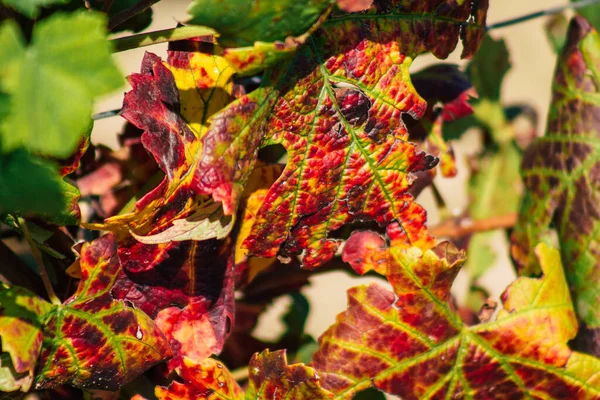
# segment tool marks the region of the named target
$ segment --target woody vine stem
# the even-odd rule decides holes
[[[44,286],[47,292],[49,299],[52,304],[58,305],[62,304],[55,292],[50,281],[49,277],[44,264],[43,257],[40,250],[34,240],[27,226],[26,221],[22,218],[18,218],[18,224],[22,231],[24,236],[29,244],[34,260],[37,266]]]

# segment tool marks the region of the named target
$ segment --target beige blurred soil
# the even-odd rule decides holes
[[[543,133],[550,95],[551,81],[555,60],[544,34],[543,25],[546,20],[542,18],[518,25],[493,31],[492,36],[506,39],[511,54],[512,68],[505,80],[502,92],[504,103],[528,103],[540,113],[539,132]],[[373,281],[368,279],[355,280],[340,272],[319,275],[304,292],[311,301],[312,307],[307,326],[308,332],[316,338],[335,320],[335,316],[346,308],[346,288]],[[464,157],[478,148],[474,135],[468,135],[455,145],[459,164],[459,176],[453,179],[441,179],[439,187],[450,209],[457,214],[463,210],[467,202],[465,186],[467,176]],[[489,24],[542,9],[564,4],[569,0],[490,0]],[[514,276],[509,263],[507,245],[503,235],[499,232],[494,246],[499,255],[491,271],[484,278],[482,282],[497,298]],[[179,19],[185,20],[185,8],[190,0],[163,0],[154,7],[156,17],[150,30],[173,28]],[[262,319],[256,334],[265,338],[276,338],[283,329],[278,319],[288,303],[286,298],[273,305],[271,312]],[[165,44],[127,52],[116,56],[125,75],[138,70],[144,51],[151,51],[165,58]],[[123,121],[118,117],[97,122],[93,132],[93,140],[116,146],[115,133],[119,132]],[[123,93],[118,93],[101,100],[96,107],[98,112],[120,107]],[[419,201],[429,212],[430,225],[439,222],[431,194],[427,192],[419,197]],[[433,57],[423,56],[415,61],[412,70],[417,70],[436,61]],[[459,279],[455,285],[455,292],[460,293],[465,279]],[[461,62],[458,57],[460,51],[456,51],[447,62]]]

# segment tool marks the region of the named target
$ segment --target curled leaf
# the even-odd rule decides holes
[[[129,79],[134,89],[125,96],[122,115],[133,124],[144,131],[142,138],[143,145],[154,157],[165,174],[164,180],[153,190],[138,202],[134,213],[108,219],[104,228],[114,230],[126,228],[143,243],[164,243],[169,241],[200,240],[225,237],[233,227],[234,219],[230,208],[220,209],[220,204],[207,197],[213,192],[202,185],[202,176],[207,173],[207,161],[212,155],[206,156],[208,118],[230,102],[232,85],[231,78],[233,72],[224,59],[215,53],[219,49],[214,49],[210,52],[203,52],[204,47],[211,48],[212,44],[192,41],[180,45],[181,50],[170,50],[168,63],[163,63],[157,56],[147,53],[142,63],[142,73],[132,75]]]

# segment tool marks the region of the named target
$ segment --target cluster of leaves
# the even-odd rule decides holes
[[[0,247],[0,390],[14,398],[31,391],[50,398],[205,399],[321,399],[380,398],[384,392],[404,398],[600,398],[599,234],[598,161],[600,37],[583,16],[574,17],[560,48],[547,136],[535,140],[535,116],[526,106],[504,106],[499,90],[510,65],[506,44],[484,35],[488,0],[284,0],[278,1],[192,0],[184,27],[109,41],[109,33],[123,30],[142,31],[151,22],[153,0],[89,0],[82,6],[66,0],[0,0],[0,109],[0,213],[3,238],[25,237],[35,263],[20,260],[4,242]],[[426,212],[413,198],[433,182],[438,170],[445,176],[456,175],[454,154],[447,140],[456,139],[470,128],[478,129],[484,147],[471,161],[470,203],[462,219],[495,221],[513,217],[512,224],[497,224],[511,235],[513,256],[521,276],[505,290],[499,312],[478,282],[490,263],[490,232],[461,234],[457,245],[438,241],[427,227]],[[115,150],[90,143],[92,102],[99,96],[122,86],[123,80],[110,55],[115,50],[169,40],[166,58],[146,52],[139,73],[131,74],[120,114],[128,123]],[[381,277],[381,283],[349,289],[347,309],[317,341],[303,331],[310,305],[300,291],[314,274],[335,269]],[[290,295],[293,303],[284,318],[287,331],[269,343],[251,336],[259,317],[276,297]],[[465,58],[473,58],[465,70],[443,63],[411,75],[411,62],[424,52],[445,59],[461,41]],[[457,305],[449,290],[464,263],[471,279],[466,305]]]

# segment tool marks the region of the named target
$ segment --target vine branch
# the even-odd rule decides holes
[[[509,214],[473,221],[467,218],[457,219],[451,219],[443,222],[435,226],[430,229],[430,235],[437,237],[445,237],[453,239],[461,238],[474,233],[483,232],[499,229],[505,229],[513,227],[517,223],[518,213],[509,213]]]
[[[41,278],[51,303],[57,305],[62,305],[53,288],[46,270],[41,252],[40,251],[27,226],[26,221],[22,218],[18,218],[18,222],[21,229],[30,247],[34,260],[38,267]]]
[[[121,110],[122,109],[115,109],[111,110],[102,112],[92,115],[92,119],[95,120],[99,120],[117,116]]]
[[[521,16],[496,23],[487,26],[486,29],[488,31],[492,30],[506,27],[529,21],[530,20],[545,16],[553,15],[564,11],[570,9],[577,9],[588,6],[594,4],[600,4],[600,0],[582,0],[580,1],[571,3],[542,10]]]

